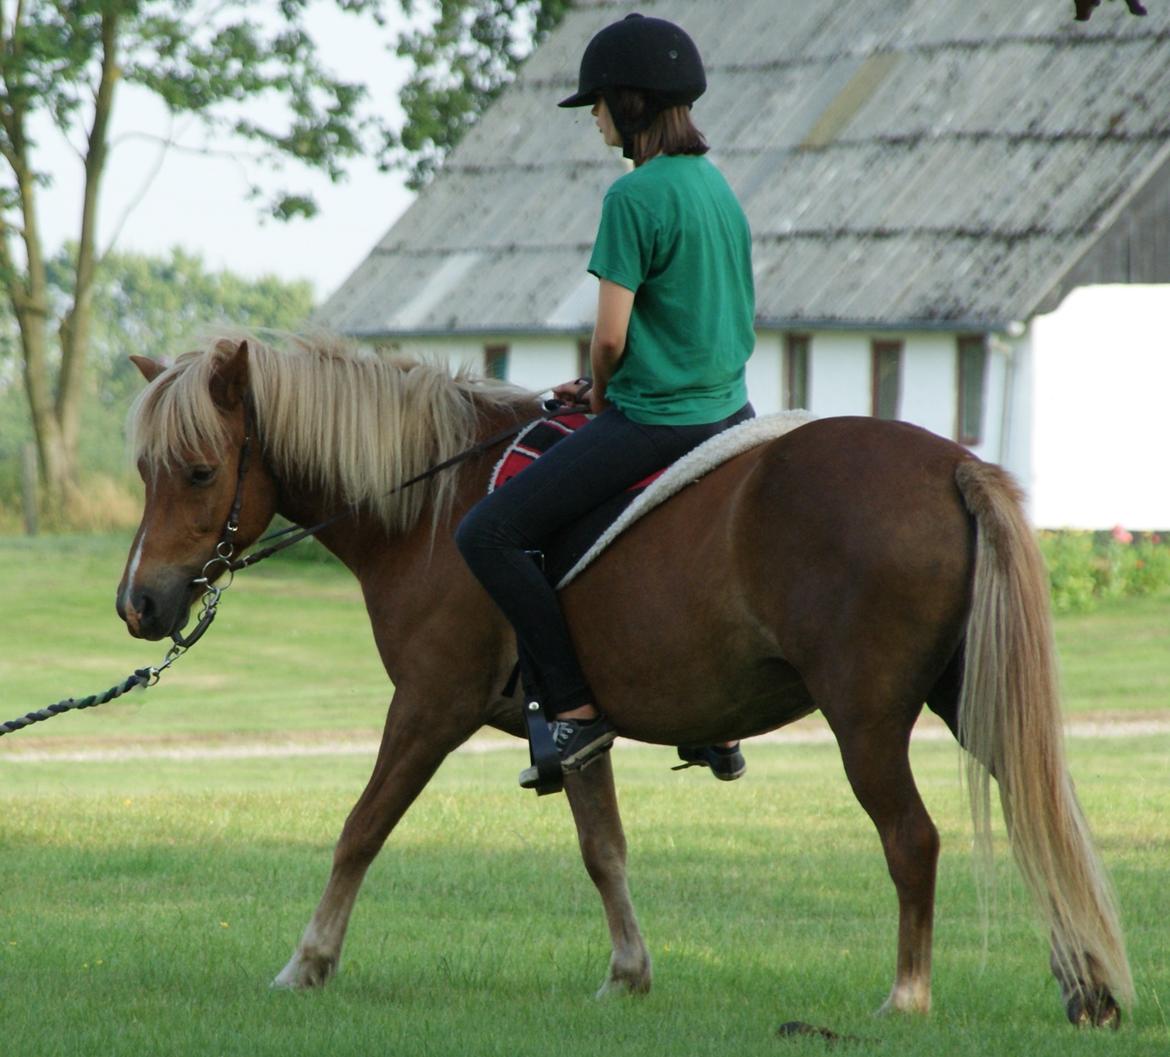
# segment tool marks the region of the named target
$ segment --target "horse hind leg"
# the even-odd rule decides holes
[[[939,835],[920,797],[911,772],[908,753],[910,723],[904,726],[891,717],[890,724],[835,729],[846,773],[856,797],[877,828],[899,903],[899,917],[896,973],[891,992],[879,1012],[929,1013],[931,1002],[931,966],[936,869],[939,850]]]
[[[637,922],[628,887],[626,871],[626,843],[619,812],[609,753],[587,768],[565,775],[565,789],[573,815],[584,864],[602,899],[612,946],[608,973],[597,994],[598,998],[630,993],[637,994],[649,992],[651,985],[651,961]]]

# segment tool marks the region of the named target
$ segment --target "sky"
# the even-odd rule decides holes
[[[320,209],[315,219],[284,222],[264,218],[258,203],[246,198],[251,181],[238,162],[173,149],[163,154],[154,138],[167,136],[194,143],[202,141],[197,122],[173,123],[163,106],[149,93],[124,84],[118,87],[111,141],[113,146],[101,198],[99,237],[103,250],[114,240],[117,249],[166,256],[174,245],[201,255],[209,270],[227,269],[251,278],[272,274],[288,280],[309,279],[320,302],[331,293],[364,258],[413,200],[400,173],[379,173],[372,161],[356,160],[348,164],[349,179],[340,185],[291,166],[277,178],[257,167],[249,176],[266,188],[311,189]],[[376,104],[397,124],[401,116],[396,93],[408,74],[407,65],[385,50],[391,35],[367,20],[344,14],[332,4],[317,4],[308,19],[326,65],[346,79],[366,83]],[[38,165],[51,174],[51,186],[40,192],[40,212],[46,251],[52,254],[65,239],[76,239],[81,209],[82,169],[78,153],[47,120],[38,127]]]

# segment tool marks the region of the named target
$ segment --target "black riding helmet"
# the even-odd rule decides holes
[[[682,28],[666,20],[633,13],[599,31],[587,45],[580,64],[578,92],[559,102],[560,107],[592,106],[599,97],[605,98],[618,129],[624,140],[647,127],[662,110],[672,106],[690,105],[706,90],[706,78],[698,48]],[[636,126],[616,108],[613,90],[619,88],[637,89],[646,100],[646,112]]]

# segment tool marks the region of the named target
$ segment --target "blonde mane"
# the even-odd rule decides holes
[[[134,455],[155,470],[178,466],[194,451],[212,450],[222,457],[228,437],[223,418],[210,396],[210,384],[218,364],[237,351],[241,339],[248,342],[249,387],[264,455],[278,476],[299,480],[333,494],[339,504],[356,504],[375,513],[389,530],[404,533],[415,527],[429,503],[434,526],[447,515],[455,495],[456,473],[447,473],[393,496],[395,486],[472,445],[485,414],[510,410],[518,415],[535,406],[533,393],[413,356],[380,353],[336,337],[287,338],[279,349],[250,336],[214,339],[203,348],[183,355],[140,394],[130,411],[129,429]]]

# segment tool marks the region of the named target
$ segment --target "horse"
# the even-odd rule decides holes
[[[997,783],[1013,853],[1050,933],[1050,964],[1073,1024],[1116,1027],[1134,992],[1114,896],[1072,789],[1063,747],[1046,573],[1014,480],[953,442],[910,424],[859,417],[819,418],[727,461],[636,522],[560,594],[576,648],[599,705],[624,737],[665,745],[714,744],[772,731],[819,709],[835,736],[850,786],[877,829],[899,903],[894,983],[881,1010],[923,1014],[930,1010],[933,910],[939,835],[916,789],[908,757],[911,731],[925,705],[943,720],[968,755],[975,833],[988,840],[991,779]],[[422,470],[541,413],[534,393],[404,354],[384,354],[323,335],[275,343],[234,334],[182,355],[170,366],[132,356],[148,384],[130,411],[131,440],[145,485],[144,510],[117,593],[117,610],[133,636],[154,640],[181,632],[229,521],[240,550],[256,541],[276,514],[306,526],[342,511],[318,536],[359,581],[378,650],[394,689],[372,775],[342,827],[325,890],[275,987],[320,987],[337,970],[349,918],[368,866],[448,753],[485,725],[520,735],[523,702],[506,690],[517,649],[511,629],[464,565],[453,542],[454,527],[484,492],[498,452],[482,450],[414,488],[395,489]],[[599,994],[646,992],[652,967],[628,891],[625,842],[608,754],[564,780],[585,866],[600,895],[611,940],[609,967]]]

